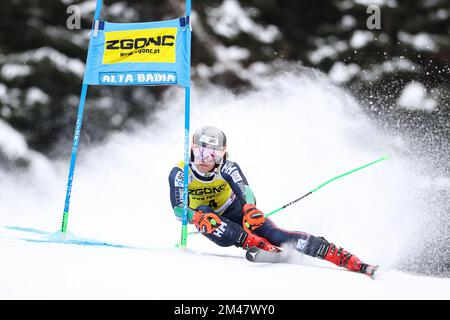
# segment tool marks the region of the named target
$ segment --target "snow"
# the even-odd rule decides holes
[[[208,18],[208,22],[217,34],[221,35],[228,38],[232,38],[236,36],[241,32],[247,33],[263,43],[271,43],[277,39],[280,35],[278,28],[272,25],[264,27],[254,22],[240,5],[240,3],[236,0],[224,0],[220,6],[215,8],[211,8],[207,10]]]
[[[139,20],[138,19],[139,15],[138,14],[134,8],[127,6],[128,5],[124,2],[118,2],[109,6],[108,9],[109,14],[116,17],[120,17],[124,20],[122,21],[129,21],[127,22]]]
[[[341,62],[336,62],[332,67],[329,72],[329,76],[331,80],[335,83],[339,84],[344,83],[348,81],[355,75],[359,74],[361,70],[361,69],[358,65],[354,63],[347,65]]]
[[[95,100],[95,103],[96,107],[100,109],[110,109],[114,107],[114,98],[110,96],[103,96]],[[73,97],[73,101],[71,101],[71,104],[76,105],[77,105],[79,101],[79,97]]]
[[[50,161],[41,154],[29,149],[28,145],[23,135],[13,128],[7,123],[0,119],[0,160],[19,161],[28,163],[28,174],[34,178],[31,178],[26,179],[25,187],[29,188],[34,185],[32,179],[36,179],[36,181],[42,181],[48,178],[47,174],[53,171]],[[2,211],[2,206],[8,206],[8,204],[14,204],[21,201],[12,197],[11,197],[8,190],[11,186],[15,187],[11,190],[16,190],[16,195],[22,194],[23,190],[17,190],[16,187],[17,177],[8,173],[3,171],[0,166],[0,193],[3,193],[3,198],[0,196],[2,203],[0,206],[0,216],[1,218],[6,211]],[[27,207],[27,211],[31,208]]]
[[[0,101],[6,101],[7,97],[7,89],[6,85],[5,85],[1,83],[0,84]]]
[[[344,0],[337,2],[336,5],[340,10],[348,10],[354,7],[355,3],[353,0]]]
[[[351,40],[350,38],[350,45],[351,47],[356,49],[360,49],[364,47],[375,38],[373,33],[369,31],[364,31],[358,30],[353,33]]]
[[[369,6],[371,5],[382,6],[397,7],[397,1],[395,0],[354,0],[355,3],[362,5]]]
[[[236,46],[225,47],[220,45],[219,45],[214,48],[218,61],[225,64],[233,63],[237,61],[245,59],[249,57],[250,53],[248,49]]]
[[[419,110],[432,111],[436,108],[437,102],[431,98],[427,97],[427,92],[426,88],[422,83],[418,82],[412,82],[406,85],[401,94],[398,100],[398,104],[403,108],[411,110]]]
[[[10,117],[12,113],[11,109],[9,107],[5,106],[0,110],[0,115],[4,118],[6,119]]]
[[[383,62],[382,67],[383,71],[387,73],[394,73],[400,71],[413,71],[417,68],[419,67],[408,59],[407,59],[402,56],[400,56],[388,61]]]
[[[209,68],[206,64],[200,63],[195,67],[195,71],[198,76],[203,79],[208,79],[212,74],[210,67]]]
[[[212,48],[218,60],[210,67],[204,64],[199,64],[194,68],[197,75],[204,79],[210,78],[217,74],[221,74],[229,70],[239,75],[240,78],[248,81],[254,85],[256,85],[259,80],[259,75],[262,73],[270,73],[271,67],[262,63],[253,63],[247,67],[244,67],[241,60],[245,60],[249,56],[250,52],[246,49],[241,47],[235,46],[226,47],[221,45],[217,45]]]
[[[268,65],[261,62],[253,62],[248,68],[249,72],[255,75],[267,74],[268,73],[271,71],[271,67],[268,66]]]
[[[80,47],[87,47],[89,40],[89,35],[90,29],[78,29],[70,30],[65,26],[53,26],[49,25],[43,26],[39,25],[39,28],[45,29],[45,33],[52,37],[55,40],[62,41],[66,41],[68,40],[74,44]]]
[[[423,227],[423,212],[433,215],[432,191],[446,183],[441,179],[438,186],[409,159],[401,155],[409,146],[400,138],[381,132],[362,112],[353,98],[317,74],[299,76],[285,73],[262,78],[259,89],[241,96],[213,86],[203,89],[192,87],[191,129],[207,124],[219,126],[227,133],[230,159],[238,161],[258,198],[258,207],[269,212],[298,197],[327,179],[387,154],[392,157],[388,160],[332,183],[306,199],[272,216],[273,221],[282,228],[303,231],[322,236],[354,253],[367,262],[381,264],[379,278],[374,281],[363,275],[352,273],[321,260],[299,255],[293,264],[253,264],[243,259],[244,251],[236,247],[220,248],[200,235],[189,235],[187,253],[174,247],[179,240],[181,227],[170,210],[168,175],[173,165],[183,157],[184,92],[178,88],[171,88],[162,102],[164,106],[154,117],[154,123],[137,128],[132,132],[114,134],[104,144],[89,148],[81,140],[72,194],[68,226],[71,233],[79,237],[90,238],[142,248],[138,249],[29,242],[17,239],[44,237],[38,234],[4,228],[12,226],[55,232],[60,228],[69,162],[67,158],[34,166],[31,170],[17,173],[0,173],[0,250],[2,257],[0,299],[323,299],[450,299],[450,279],[418,276],[399,271],[399,265],[409,248],[418,249],[429,229]],[[203,269],[217,275],[232,275],[220,281],[220,290],[205,289],[197,276]],[[265,281],[254,281],[242,291],[247,275]],[[0,129],[0,139],[7,129]],[[430,192],[423,198],[424,188]]]
[[[36,87],[30,87],[27,91],[25,101],[26,104],[30,106],[37,103],[43,104],[47,104],[50,98],[47,94],[38,88]]]
[[[10,61],[14,61],[19,63],[40,62],[45,59],[49,59],[59,70],[69,72],[74,74],[81,78],[83,76],[85,64],[80,60],[75,58],[71,58],[52,48],[48,47],[42,47],[35,50],[31,50],[18,54],[12,54],[7,57]]]
[[[312,63],[317,64],[319,63],[324,59],[328,57],[335,57],[337,54],[336,50],[334,50],[332,46],[326,45],[321,46],[321,47],[309,54],[309,58]]]
[[[11,80],[18,77],[23,77],[28,75],[31,74],[32,70],[31,66],[26,65],[12,64],[5,64],[1,69],[1,76],[6,80]]]
[[[83,16],[94,12],[96,8],[97,2],[97,0],[86,0],[88,1],[84,1],[78,4],[77,4],[80,8]]]
[[[21,135],[15,130],[0,118],[0,151],[4,154],[9,158],[14,159],[25,156],[28,150],[28,147],[26,142],[22,135]]]
[[[22,92],[20,89],[16,88],[9,88],[5,85],[1,83],[0,84],[0,102],[5,103],[3,104],[8,105],[13,108],[19,108],[21,104],[20,98],[21,99]]]
[[[248,79],[252,77],[251,73],[243,67],[241,61],[249,57],[250,53],[247,49],[241,47],[235,46],[226,47],[221,45],[216,45],[213,49],[216,56],[217,60],[211,68],[203,64],[201,64],[196,67],[196,71],[200,77],[206,79],[216,74],[220,74],[225,72],[226,70],[230,70],[236,72],[240,77],[244,79]]]
[[[344,15],[342,18],[341,23],[340,23],[343,29],[345,30],[349,30],[353,28],[357,23],[357,22],[356,18],[350,15]]]
[[[174,249],[165,251],[101,248],[53,244],[31,244],[11,242],[1,253],[11,259],[2,266],[3,274],[17,275],[21,274],[20,278],[3,276],[0,298],[5,299],[115,299],[187,299],[191,300],[280,299],[367,299],[440,299],[448,297],[449,279],[436,279],[421,277],[416,277],[393,271],[383,276],[377,281],[372,281],[364,276],[329,267],[302,266],[285,264],[275,265],[253,265],[245,261],[240,257],[215,256],[181,252]],[[227,274],[231,272],[245,276],[246,272],[251,273],[253,279],[264,279],[264,281],[252,281],[251,289],[244,290],[234,281],[220,281],[220,290],[208,290],[199,285],[199,278],[192,275],[198,274],[199,270],[213,270],[214,274]],[[50,264],[42,258],[59,257]],[[238,276],[238,283],[242,286],[242,279]],[[321,282],[314,285],[313,280]]]
[[[448,18],[449,14],[449,12],[448,12],[444,9],[440,9],[436,11],[436,18],[440,20],[444,20]]]
[[[417,73],[421,71],[421,66],[415,64],[407,58],[400,56],[384,62],[380,64],[376,64],[372,66],[369,70],[363,70],[362,75],[363,80],[368,81],[375,81],[380,79],[383,73],[392,74],[400,71],[404,71],[413,73]]]
[[[402,31],[401,31],[399,32],[398,33],[398,39],[403,42],[404,42],[413,46],[415,50],[420,51],[432,51],[432,52],[437,50],[437,46],[435,41],[434,41],[432,36],[426,33],[422,32],[419,33],[415,35],[412,35]]]
[[[309,58],[312,63],[316,64],[320,63],[323,59],[328,58],[332,58],[336,57],[338,53],[346,51],[349,47],[345,41],[336,41],[332,43],[327,44],[323,39],[319,39],[316,43],[317,49],[313,51],[308,54]]]

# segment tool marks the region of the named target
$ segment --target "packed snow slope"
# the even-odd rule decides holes
[[[259,208],[268,213],[306,193],[332,177],[387,155],[390,159],[331,183],[313,195],[271,217],[281,228],[303,231],[325,238],[354,253],[366,262],[382,265],[377,280],[341,269],[327,262],[300,255],[290,264],[253,264],[245,260],[243,250],[235,247],[220,248],[200,235],[189,235],[187,252],[174,248],[180,237],[181,225],[173,216],[169,198],[168,174],[175,163],[183,159],[184,118],[182,89],[173,88],[165,97],[164,106],[148,126],[136,128],[132,133],[116,134],[101,146],[86,148],[81,140],[72,194],[68,226],[71,235],[133,247],[93,246],[27,241],[45,239],[60,228],[69,160],[50,162],[37,156],[28,170],[21,173],[0,172],[0,252],[2,259],[0,278],[0,299],[450,299],[450,279],[421,276],[406,272],[402,264],[412,248],[419,251],[421,240],[428,233],[423,212],[427,210],[427,201],[422,197],[423,191],[448,186],[448,181],[429,178],[415,162],[405,157],[404,152],[408,147],[402,138],[381,131],[362,112],[353,98],[318,75],[281,74],[267,81],[260,81],[258,90],[239,96],[214,88],[192,88],[191,130],[203,125],[214,125],[223,129],[228,137],[229,157],[240,165],[256,195]],[[217,277],[214,288],[205,288],[201,281],[205,277]]]

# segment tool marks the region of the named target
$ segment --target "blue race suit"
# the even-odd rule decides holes
[[[188,188],[189,192],[188,215],[190,223],[195,210],[214,213],[220,216],[222,223],[214,232],[205,236],[217,244],[225,247],[233,245],[240,246],[246,231],[242,228],[243,218],[242,208],[244,204],[249,203],[256,204],[247,180],[238,164],[229,160],[225,160],[211,172],[203,173],[197,170],[194,163],[190,163]],[[316,256],[318,250],[324,239],[320,237],[316,237],[304,232],[293,232],[278,228],[270,219],[266,219],[263,225],[253,231],[257,235],[266,239],[271,243],[277,246],[288,244],[294,245],[297,250],[305,254]],[[171,203],[176,217],[180,220],[183,204],[183,186],[184,180],[183,173],[184,163],[181,162],[171,170],[169,177]]]

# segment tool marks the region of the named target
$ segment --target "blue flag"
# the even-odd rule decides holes
[[[186,17],[177,19],[157,22],[133,23],[113,23],[97,20],[92,32],[83,83],[90,85],[178,85],[189,88],[190,78],[189,70],[190,61],[186,46],[186,28],[190,27]]]
[[[72,149],[61,230],[61,234],[65,234],[67,230],[70,201],[76,161],[87,93],[89,85],[125,85],[129,86],[144,85],[179,85],[185,88],[185,130],[184,175],[188,177],[189,151],[190,97],[190,74],[191,30],[190,20],[191,8],[191,0],[186,0],[186,16],[178,19],[156,22],[134,23],[111,23],[100,20],[102,0],[97,0],[93,26],[91,33],[84,76],[77,116]],[[188,216],[187,211],[188,178],[183,183],[184,197],[184,203],[182,217],[182,227],[181,246],[186,248]]]

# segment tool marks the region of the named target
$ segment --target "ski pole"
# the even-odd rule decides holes
[[[384,156],[374,161],[349,171],[339,175],[333,178],[328,180],[312,190],[298,198],[279,208],[265,215],[265,217],[268,217],[286,208],[287,207],[292,205],[305,198],[323,187],[328,184],[338,179],[355,172],[367,167],[375,164],[384,160],[388,159],[388,156]]]
[[[287,207],[292,205],[303,199],[322,188],[326,185],[338,179],[367,167],[375,164],[384,160],[386,160],[390,157],[386,156],[384,156],[374,161],[354,169],[339,175],[333,178],[328,180],[312,190],[298,198],[279,208],[265,215],[266,218],[286,208]],[[187,233],[189,234],[198,234],[201,232],[195,231],[191,232]],[[216,222],[213,219],[212,222]]]

